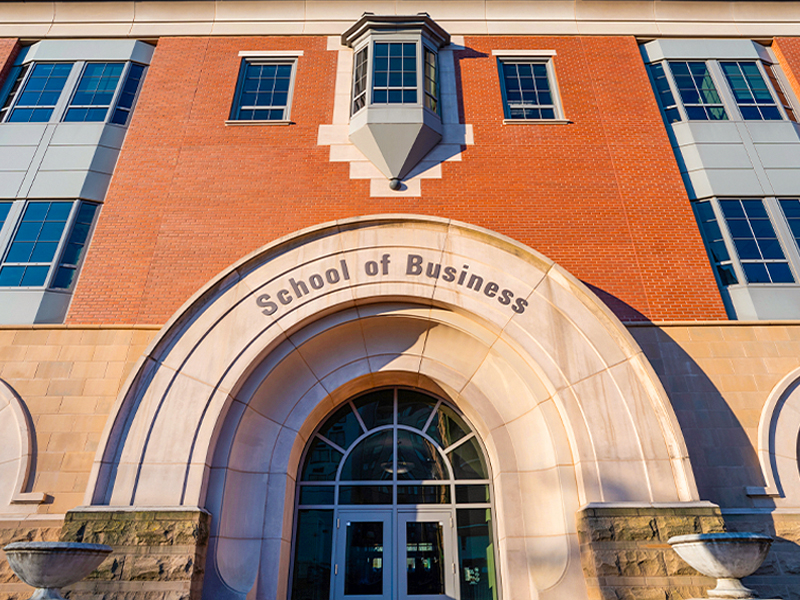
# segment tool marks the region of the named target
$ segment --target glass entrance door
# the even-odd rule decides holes
[[[453,556],[453,523],[451,511],[423,508],[416,510],[410,508],[396,512],[388,509],[340,510],[336,535],[336,555],[334,559],[335,600],[448,600],[456,598],[456,568]]]
[[[392,510],[356,511],[341,510],[339,514],[337,532],[336,554],[334,567],[335,597],[342,600],[392,600],[392,595],[394,562],[392,549],[393,529]]]
[[[398,513],[398,542],[397,546],[398,566],[398,599],[403,600],[444,600],[456,598],[455,565],[453,553],[452,511],[426,509],[419,511]]]

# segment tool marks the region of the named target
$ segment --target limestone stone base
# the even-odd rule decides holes
[[[695,597],[706,598],[705,590],[715,587],[716,580],[701,575],[681,559],[666,542],[670,537],[683,534],[719,532],[725,530],[722,514],[717,506],[706,501],[665,505],[592,503],[580,510],[577,516],[582,563],[590,600],[675,600]]]
[[[114,551],[89,578],[69,588],[84,600],[199,600],[201,596],[210,520],[209,513],[201,509],[168,508],[150,509],[121,509],[117,507],[81,507],[67,513],[61,535],[61,540],[112,545]]]

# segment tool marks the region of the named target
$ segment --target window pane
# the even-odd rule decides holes
[[[440,595],[445,593],[444,578],[444,560],[443,527],[439,522],[406,522],[406,577],[407,591],[409,595]]]
[[[323,426],[318,433],[342,448],[346,449],[364,432],[358,420],[349,403],[347,403],[338,410]]]
[[[782,118],[773,98],[756,63],[752,62],[722,62],[720,65],[727,80],[742,116],[746,120],[774,120]]]
[[[457,531],[460,587],[461,593],[461,600],[497,600],[497,586],[494,553],[493,537],[490,509],[457,509]]]
[[[449,455],[453,469],[455,479],[488,479],[488,472],[481,449],[478,445],[477,440],[473,438],[455,448]]]
[[[82,203],[77,215],[67,244],[61,258],[59,270],[52,286],[57,289],[68,289],[72,282],[75,272],[75,268],[79,263],[88,242],[88,236],[98,205],[89,203]]]
[[[364,439],[357,445],[349,455],[343,466],[341,474],[341,481],[379,481],[392,479],[393,463],[393,430],[383,430]]]
[[[720,98],[710,74],[704,62],[697,62],[669,61],[668,65],[673,75],[674,81],[688,117],[692,120],[727,120],[727,116],[721,104]]]
[[[456,485],[456,502],[460,504],[471,503],[486,503],[490,502],[489,491],[489,486],[484,484],[480,484],[476,485]]]
[[[232,118],[239,120],[283,120],[286,116],[286,109],[288,105],[288,93],[293,65],[288,63],[258,64],[243,60],[238,88],[239,92],[234,103],[235,107]]]
[[[376,42],[374,45],[376,58],[373,67],[373,103],[384,104],[417,103],[417,66],[416,43],[396,43]],[[388,60],[383,58],[389,56]]]
[[[449,473],[443,459],[432,443],[420,436],[406,430],[398,430],[397,435],[397,475],[399,480],[430,480],[449,479]]]
[[[394,390],[388,389],[368,393],[355,399],[353,402],[360,416],[368,430],[384,425],[392,424],[394,420],[393,413],[393,404]]]
[[[302,481],[330,481],[334,480],[338,465],[341,460],[343,455],[328,444],[316,437],[310,445],[302,473]]]
[[[506,114],[509,119],[531,119],[554,118],[555,114],[551,92],[547,75],[547,64],[542,62],[502,62],[503,84],[506,102]]]
[[[304,485],[300,487],[299,503],[302,505],[321,505],[334,504],[334,493],[335,489],[333,485],[321,486],[312,486]]]
[[[7,120],[11,122],[45,122],[49,120],[54,108],[60,97],[67,79],[72,67],[72,63],[36,63],[33,68],[30,75]]]
[[[372,504],[377,505],[392,504],[392,486],[340,486],[339,491],[339,504],[352,505],[359,505]]]
[[[412,486],[404,485],[397,486],[397,504],[450,504],[450,485],[418,485]]]
[[[292,600],[329,600],[330,596],[331,562],[333,531],[333,510],[299,510],[297,516],[297,528],[293,569],[292,594]],[[308,540],[313,540],[313,543],[307,543]]]
[[[344,590],[346,595],[381,595],[383,591],[383,522],[354,522],[346,524],[347,530],[347,551],[345,565],[345,575]]]
[[[398,389],[398,424],[408,425],[417,429],[422,429],[430,415],[436,403],[436,400],[425,394],[410,390]]]
[[[442,404],[433,418],[426,432],[430,437],[437,441],[442,448],[446,448],[456,442],[467,434],[469,429],[461,417],[450,407]]]

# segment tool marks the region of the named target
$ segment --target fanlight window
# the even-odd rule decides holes
[[[292,589],[292,600],[326,600],[337,597],[332,575],[334,563],[341,563],[344,558],[335,556],[338,516],[342,510],[392,514],[397,519],[415,505],[450,513],[451,528],[443,533],[457,539],[457,556],[451,558],[458,566],[457,597],[492,600],[497,598],[491,513],[490,473],[480,444],[471,428],[455,409],[443,401],[417,390],[392,388],[369,392],[345,403],[326,420],[309,442],[299,476]],[[397,568],[398,578],[411,563],[402,559]],[[383,554],[372,561],[378,565],[395,558]]]

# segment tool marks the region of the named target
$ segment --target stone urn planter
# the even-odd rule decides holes
[[[78,582],[94,571],[113,550],[108,545],[61,542],[16,542],[7,545],[3,548],[11,568],[20,579],[32,587],[38,588],[28,600],[65,600],[59,592],[59,588]]]
[[[758,597],[756,593],[742,585],[740,579],[752,574],[761,566],[773,541],[771,537],[752,533],[711,533],[674,536],[667,541],[678,555],[691,566],[704,575],[718,579],[717,586],[707,592],[709,598],[723,598],[750,599]]]

